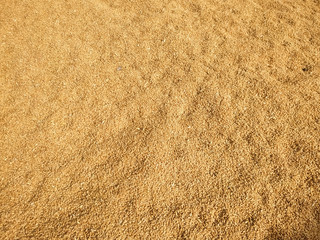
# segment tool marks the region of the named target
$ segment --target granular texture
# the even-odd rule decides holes
[[[320,240],[320,0],[176,0],[0,0],[0,239],[197,239]]]

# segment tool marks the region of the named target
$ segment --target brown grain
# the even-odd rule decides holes
[[[0,5],[0,239],[271,239],[320,239],[320,2],[316,0],[201,0],[197,1],[139,0],[1,0]]]

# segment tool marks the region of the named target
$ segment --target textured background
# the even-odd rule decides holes
[[[90,0],[0,0],[0,239],[276,239],[320,239],[320,0],[200,0],[196,1]]]

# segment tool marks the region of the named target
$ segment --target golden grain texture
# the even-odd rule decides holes
[[[320,239],[320,0],[201,0],[197,1],[139,0],[0,0],[0,239],[273,239]]]

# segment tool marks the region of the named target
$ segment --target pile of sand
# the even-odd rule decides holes
[[[0,4],[0,239],[297,239],[320,239],[320,0],[216,0],[182,1],[154,0],[2,0]]]

